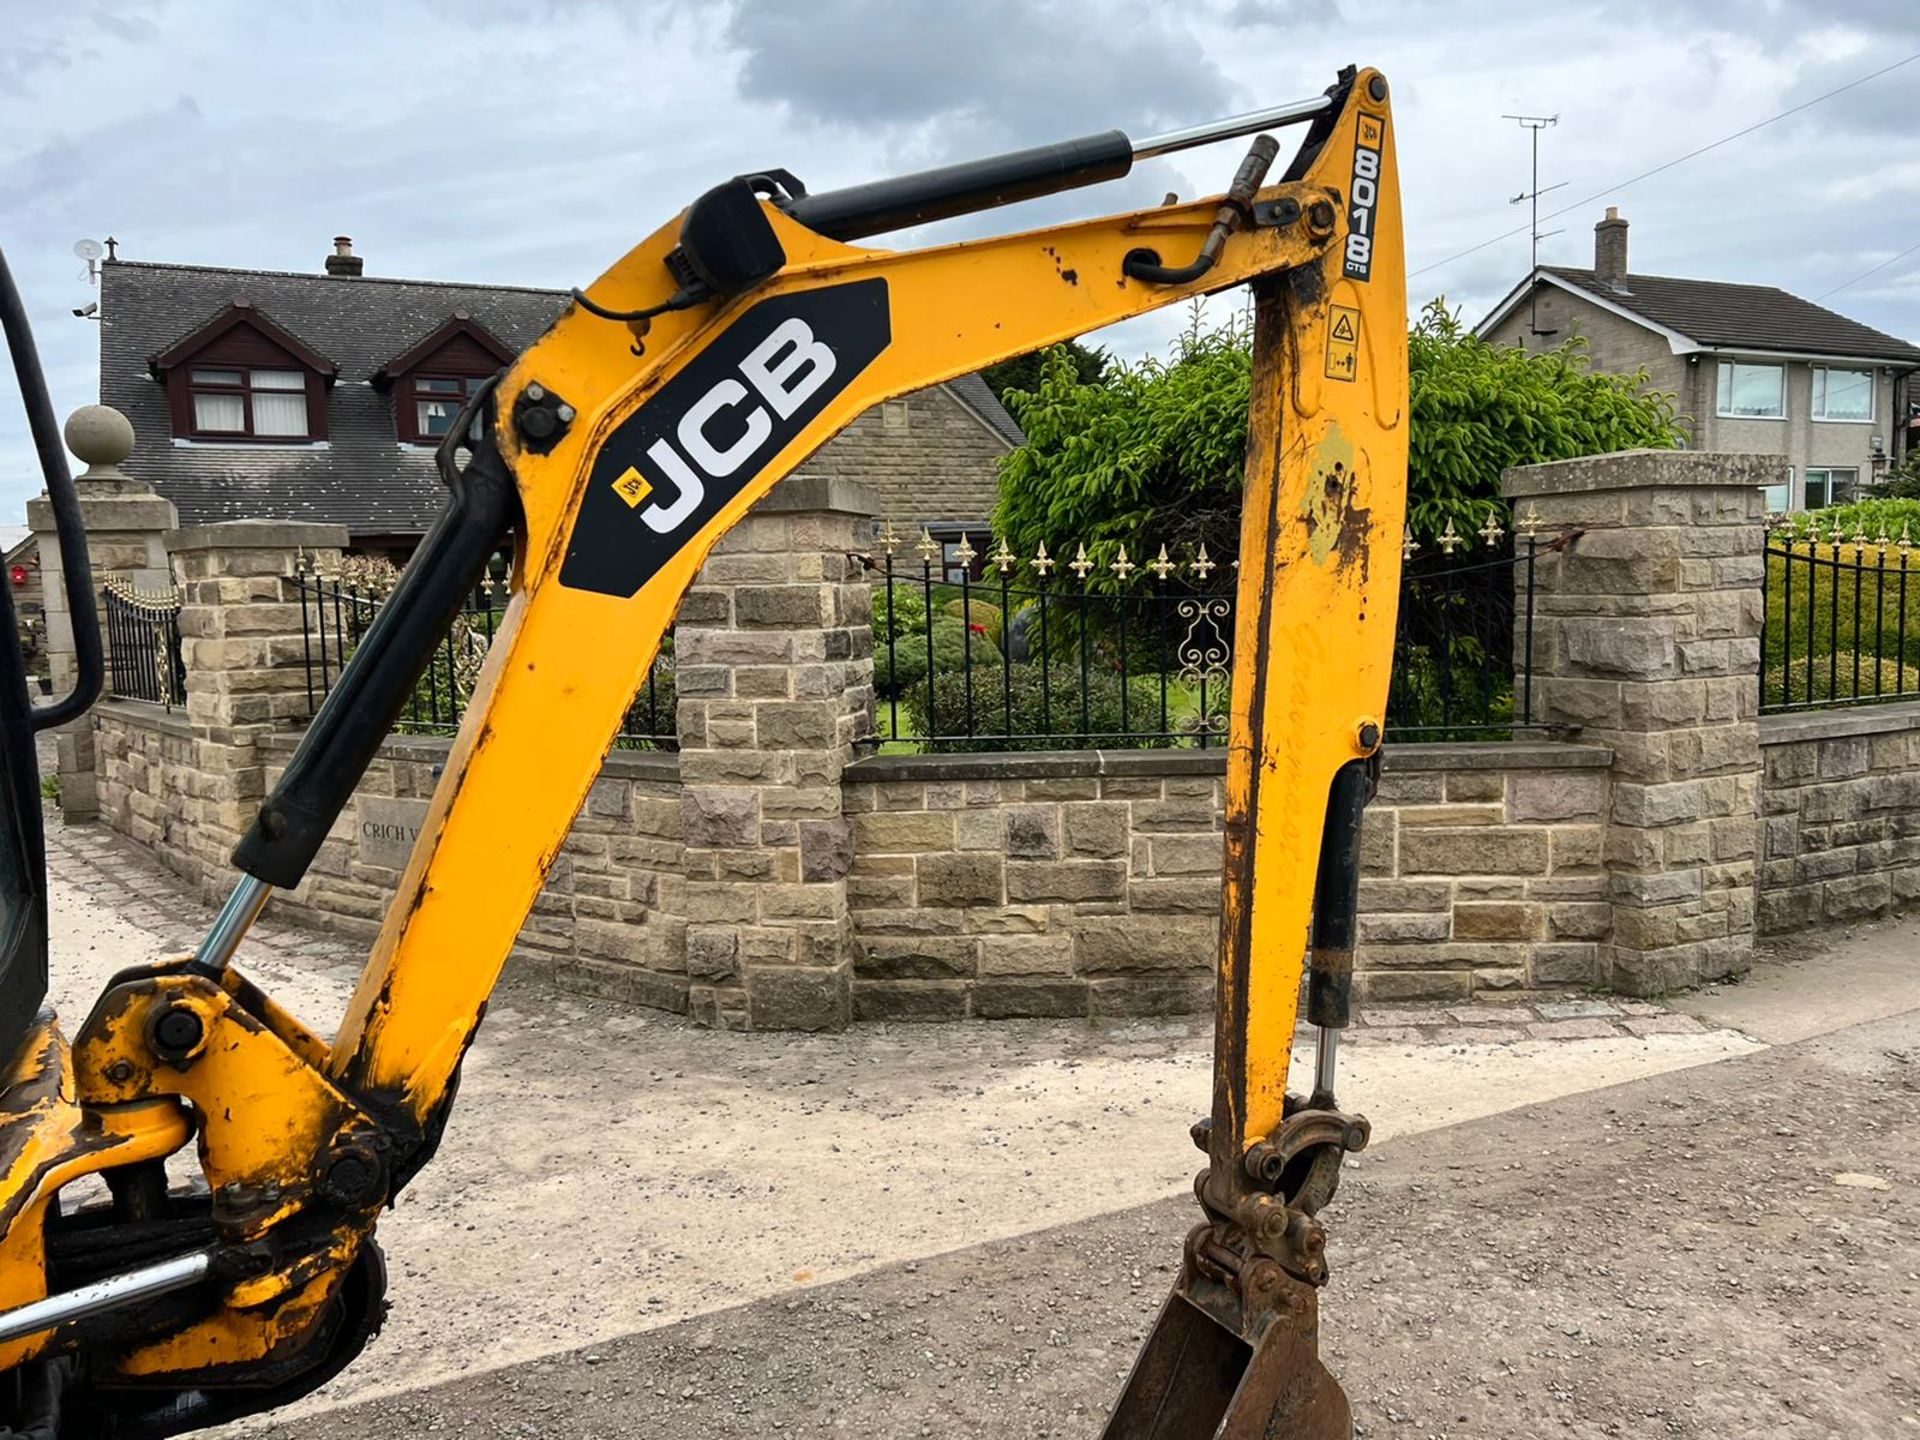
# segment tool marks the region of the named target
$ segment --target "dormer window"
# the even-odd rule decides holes
[[[435,445],[447,434],[468,400],[512,358],[511,352],[465,311],[457,311],[445,322],[384,365],[375,377],[375,385],[391,388],[396,437],[406,444]]]
[[[326,388],[336,372],[332,364],[240,299],[206,325],[151,361],[152,372],[167,386],[174,438],[181,441],[304,444],[326,439]]]
[[[407,382],[400,403],[413,408],[414,434],[419,440],[438,439],[446,435],[466,402],[485,382],[486,376],[446,376],[415,374]]]
[[[307,375],[299,369],[220,369],[195,366],[188,370],[194,436],[276,439],[308,439],[311,435],[306,393]]]

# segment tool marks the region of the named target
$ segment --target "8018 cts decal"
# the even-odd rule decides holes
[[[630,597],[886,349],[891,340],[886,281],[873,279],[769,299],[748,311],[610,435],[598,454],[560,572],[562,586]]]
[[[1344,275],[1362,281],[1370,280],[1375,213],[1378,197],[1384,124],[1379,118],[1362,114],[1359,118],[1349,205],[1349,231],[1344,254]]]

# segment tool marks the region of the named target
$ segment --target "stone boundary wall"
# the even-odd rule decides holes
[[[1758,923],[1761,934],[1778,934],[1825,923],[1844,923],[1878,917],[1920,900],[1920,701],[1840,710],[1764,716],[1758,723],[1763,769],[1760,801],[1764,832]]]
[[[872,757],[849,766],[840,786],[852,840],[847,885],[853,934],[852,1010],[870,1019],[1166,1014],[1210,1006],[1220,879],[1225,756],[1219,751],[1147,751]],[[1371,999],[1464,998],[1487,990],[1593,984],[1610,917],[1599,847],[1609,753],[1594,746],[1537,743],[1406,746],[1388,750],[1381,788],[1366,820],[1358,990]],[[571,991],[740,1023],[700,1002],[717,977],[687,947],[689,854],[682,837],[689,801],[672,753],[613,752],[515,948],[515,967]],[[396,738],[387,742],[300,888],[275,898],[275,909],[328,929],[371,940],[396,888],[449,744],[438,738]],[[185,719],[138,702],[109,701],[97,712],[104,818],[217,900],[233,880],[224,857],[236,836],[200,813],[178,787],[196,774],[197,744]],[[266,786],[276,782],[299,737],[285,731],[259,737]]]
[[[872,1019],[1154,1014],[1210,1008],[1220,897],[1225,756],[1219,751],[1130,751],[963,757],[875,757],[851,767],[847,776],[855,853],[849,884],[860,957],[856,960],[855,1011]],[[1363,999],[1466,998],[1480,991],[1594,982],[1612,920],[1600,850],[1609,752],[1580,744],[1489,744],[1389,746],[1380,790],[1365,819],[1357,988]]]
[[[1215,956],[1224,753],[1180,750],[858,758],[872,723],[869,593],[860,564],[879,499],[862,486],[801,475],[782,482],[710,555],[676,620],[680,753],[611,756],[515,951],[567,988],[685,1011],[709,1025],[831,1029],[852,1019],[1153,1014],[1206,1006]],[[1920,703],[1759,718],[1761,488],[1780,468],[1762,457],[1632,451],[1508,472],[1504,487],[1547,543],[1536,566],[1531,715],[1555,743],[1392,745],[1365,835],[1358,988],[1371,999],[1464,998],[1499,988],[1590,985],[1655,994],[1745,970],[1758,933],[1882,915],[1920,894]],[[165,535],[180,582],[188,677],[184,714],[115,701],[88,722],[101,815],[217,899],[233,884],[227,856],[286,762],[311,706],[294,562],[336,563],[346,533],[327,526],[234,521]],[[371,935],[395,885],[448,742],[391,741],[304,886],[280,902],[326,924]]]

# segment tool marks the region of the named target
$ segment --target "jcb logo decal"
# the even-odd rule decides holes
[[[1370,281],[1375,213],[1378,199],[1384,126],[1380,118],[1364,115],[1359,116],[1349,206],[1349,231],[1344,254],[1344,274],[1350,279]]]
[[[611,435],[598,454],[559,578],[569,588],[630,597],[890,344],[886,281],[875,279],[769,299],[744,314]]]

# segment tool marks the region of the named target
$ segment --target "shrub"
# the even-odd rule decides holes
[[[1148,748],[1165,742],[1125,732],[1158,728],[1160,697],[1158,678],[1133,678],[1126,687],[1126,712],[1123,718],[1121,682],[1116,674],[1094,670],[1086,679],[1083,725],[1081,676],[1077,669],[1054,668],[1043,678],[1040,666],[981,667],[976,663],[971,678],[972,727],[982,738],[941,741],[936,748],[946,751],[1048,750],[1082,748]],[[967,730],[969,690],[965,673],[945,673],[913,688],[907,695],[908,712],[915,730],[923,736],[956,735]],[[1024,739],[1007,739],[1009,697],[1011,701],[1011,733]],[[1210,694],[1209,710],[1218,708]]]
[[[872,593],[873,614],[872,627],[876,691],[883,696],[898,696],[905,688],[925,678],[927,669],[924,636],[928,618],[924,593],[917,587],[897,584],[890,590],[882,583],[876,583]]]
[[[1793,517],[1793,535],[1802,540],[1815,533],[1823,537],[1836,533],[1844,541],[1863,533],[1871,542],[1884,536],[1897,542],[1905,531],[1915,543],[1920,543],[1920,499],[1876,496]]]
[[[1004,618],[998,605],[973,596],[951,598],[940,605],[940,613],[975,627],[976,640],[983,634],[997,651],[1003,647]]]
[[[958,672],[971,664],[976,669],[1000,667],[997,624],[991,629],[976,615],[971,628],[956,614],[937,612],[929,619],[922,595],[896,587],[891,607],[886,604],[884,589],[875,591],[874,653],[876,693],[886,697],[899,697],[928,675],[928,633],[931,626],[933,672],[937,675]],[[988,608],[997,622],[999,612],[993,606]]]

